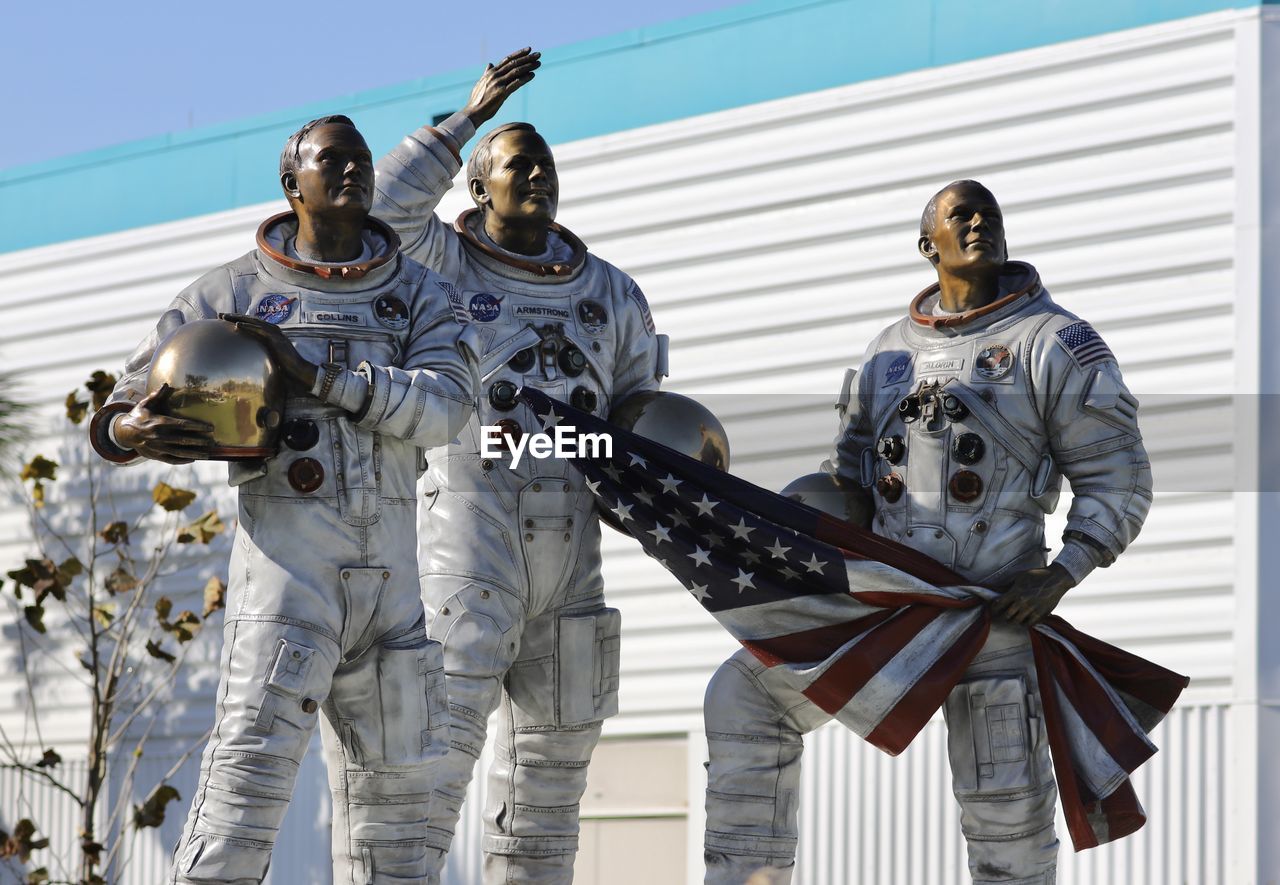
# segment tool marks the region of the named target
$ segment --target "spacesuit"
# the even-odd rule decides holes
[[[113,422],[143,396],[150,362],[159,342],[183,323],[230,313],[254,316],[279,326],[304,358],[325,367],[312,391],[286,400],[279,456],[267,460],[230,462],[230,483],[239,488],[238,523],[232,555],[215,723],[170,881],[182,883],[260,883],[319,711],[332,794],[334,882],[349,885],[425,880],[428,849],[422,837],[435,772],[448,744],[448,714],[441,649],[428,638],[417,585],[415,503],[422,448],[443,444],[461,429],[471,414],[475,383],[465,330],[454,319],[441,278],[398,253],[398,238],[388,227],[370,218],[363,233],[364,255],[347,266],[314,264],[300,259],[292,246],[297,217],[288,212],[270,219],[259,229],[257,250],[206,274],[179,295],[135,354],[91,431],[96,450],[113,461],[137,457],[114,443]]]
[[[620,613],[604,606],[598,521],[583,479],[565,460],[522,457],[514,470],[509,450],[494,458],[483,455],[482,427],[498,427],[514,436],[544,431],[544,424],[515,399],[524,384],[601,416],[630,394],[656,388],[665,372],[665,337],[657,335],[643,293],[625,273],[595,257],[568,231],[552,223],[545,255],[530,257],[507,252],[486,237],[479,210],[470,210],[450,228],[432,213],[460,167],[457,147],[473,134],[469,119],[458,113],[440,128],[418,129],[378,163],[376,214],[397,229],[409,254],[457,284],[450,297],[461,320],[479,335],[481,383],[477,413],[454,445],[430,452],[421,508],[421,568],[431,638],[443,642],[452,719],[452,745],[437,786],[426,836],[443,854],[449,848],[471,773],[485,741],[488,717],[500,704],[502,712],[485,813],[486,882],[569,882],[578,841],[578,806],[602,720],[617,711]]]
[[[1136,420],[1137,402],[1127,391],[1111,351],[1089,325],[1055,304],[1029,265],[1009,261],[1011,275],[996,302],[961,315],[941,312],[936,284],[916,297],[909,315],[877,336],[840,401],[844,416],[830,466],[840,477],[872,489],[875,505],[874,532],[923,552],[978,584],[999,588],[1020,571],[1045,565],[1044,516],[1055,508],[1063,475],[1074,491],[1061,553],[1054,559],[1078,582],[1095,567],[1109,565],[1139,532],[1152,500],[1150,469]],[[997,619],[985,644],[943,706],[954,785],[974,883],[1054,883],[1058,843],[1053,828],[1056,793],[1027,628]],[[831,718],[743,649],[718,669],[707,690],[705,714],[710,751],[706,841],[708,883],[741,885],[756,869],[770,869],[789,882],[796,848],[801,737]]]

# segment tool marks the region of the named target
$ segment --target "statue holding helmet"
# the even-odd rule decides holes
[[[281,155],[280,179],[292,210],[265,220],[257,232],[257,249],[206,274],[178,295],[128,362],[125,373],[89,430],[100,455],[121,464],[144,457],[172,464],[213,457],[229,461],[230,482],[239,492],[237,535],[231,560],[215,728],[205,750],[199,781],[169,883],[242,883],[262,881],[312,731],[320,723],[333,796],[334,881],[380,883],[426,880],[430,850],[422,841],[438,759],[449,745],[448,714],[440,646],[427,637],[417,578],[415,500],[421,450],[453,439],[472,413],[475,371],[469,332],[456,322],[448,300],[449,284],[400,252],[397,234],[371,216],[374,164],[363,138],[349,118],[336,116],[309,122],[288,140]]]

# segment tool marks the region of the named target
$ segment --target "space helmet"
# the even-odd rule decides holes
[[[147,394],[169,387],[154,410],[168,416],[194,419],[211,424],[214,444],[209,456],[211,460],[246,460],[272,457],[278,449],[286,390],[285,377],[274,364],[265,346],[250,336],[237,333],[234,324],[217,318],[184,323],[161,342],[153,357],[146,385]]]

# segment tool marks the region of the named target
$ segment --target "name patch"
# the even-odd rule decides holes
[[[361,314],[333,311],[312,311],[304,313],[304,319],[305,323],[322,324],[338,324],[358,326],[368,325]]]
[[[965,360],[962,358],[953,358],[949,359],[937,360],[924,363],[919,369],[919,374],[923,375],[930,374],[937,374],[958,372],[963,368]]]
[[[564,308],[554,306],[531,304],[516,304],[513,309],[513,314],[515,318],[545,319],[560,320],[565,321],[571,319],[571,312]]]

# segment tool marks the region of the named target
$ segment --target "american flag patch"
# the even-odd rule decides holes
[[[648,333],[652,335],[655,331],[655,327],[647,301],[642,291],[634,281],[631,281],[628,292],[629,296],[635,300],[640,308],[644,324]]]
[[[447,295],[451,309],[457,321],[462,324],[467,324],[471,323],[471,318],[464,306],[462,295],[453,284],[443,279],[435,279],[435,284]]]
[[[1108,346],[1090,324],[1084,321],[1079,321],[1057,331],[1056,335],[1080,367],[1085,368],[1097,363],[1116,359]]]

